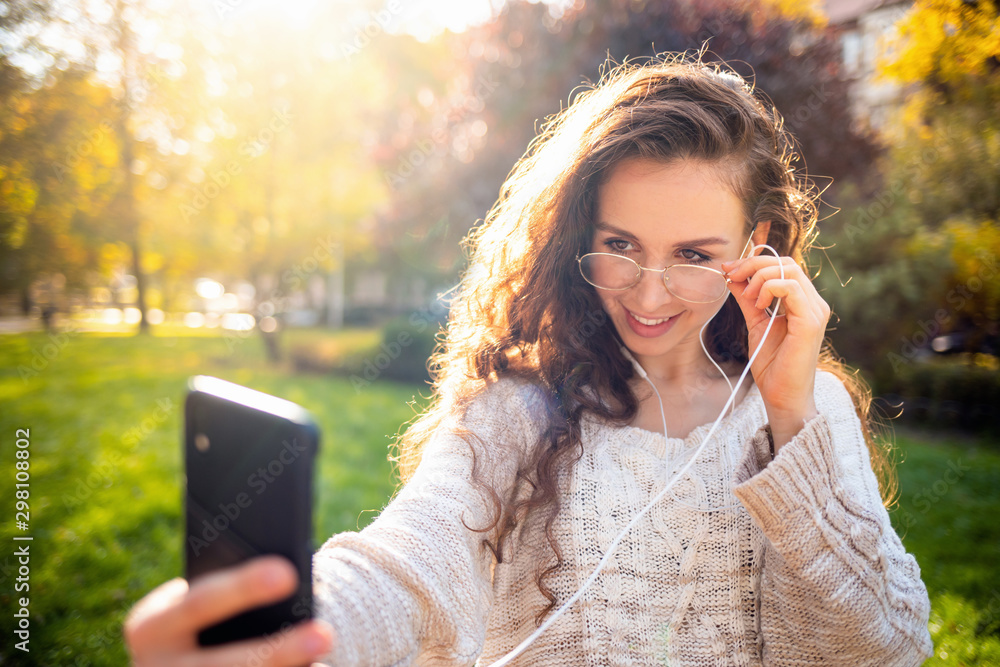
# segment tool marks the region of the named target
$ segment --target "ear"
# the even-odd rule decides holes
[[[756,246],[762,245],[767,243],[767,241],[771,225],[771,221],[768,220],[757,223],[756,228],[752,236],[752,243]]]

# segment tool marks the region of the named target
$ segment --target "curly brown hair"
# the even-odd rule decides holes
[[[544,390],[547,421],[537,444],[520,464],[513,489],[499,491],[488,484],[473,446],[473,477],[494,505],[491,525],[469,529],[487,533],[480,544],[502,563],[505,541],[528,514],[544,522],[545,534],[556,561],[540,565],[535,583],[550,603],[536,618],[538,624],[557,602],[544,580],[564,562],[550,529],[561,505],[556,478],[582,455],[579,420],[585,411],[612,423],[627,424],[636,416],[639,404],[628,383],[636,371],[620,351],[617,333],[593,288],[580,278],[574,257],[587,252],[593,236],[598,189],[616,164],[635,157],[669,162],[695,158],[728,168],[721,171],[745,207],[748,234],[756,222],[771,221],[767,243],[805,268],[805,254],[815,241],[819,193],[802,169],[793,166],[797,159],[795,143],[777,111],[740,76],[719,65],[704,64],[700,55],[673,54],[654,57],[643,63],[608,64],[599,82],[580,92],[564,110],[547,118],[540,132],[511,171],[485,221],[471,230],[463,242],[471,251],[469,264],[450,307],[447,328],[429,361],[433,392],[430,406],[398,439],[394,458],[402,485],[413,475],[425,444],[447,416],[460,411],[491,382],[506,374],[527,378]],[[827,340],[818,367],[836,373],[853,396],[885,504],[891,505],[897,485],[887,446],[873,434],[868,386],[837,358]],[[746,323],[735,300],[729,298],[707,330],[706,345],[717,361],[745,364],[748,356]]]

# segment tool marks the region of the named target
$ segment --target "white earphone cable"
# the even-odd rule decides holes
[[[669,481],[645,507],[637,513],[611,543],[598,565],[581,587],[540,626],[528,637],[501,659],[493,663],[488,667],[503,667],[516,657],[546,630],[550,627],[559,616],[574,603],[593,582],[607,563],[615,549],[624,537],[649,509],[663,498],[667,492],[691,467],[714,433],[726,412],[734,402],[738,390],[763,346],[777,316],[781,298],[775,300],[770,318],[761,339],[746,365],[722,410],[703,440],[687,462]],[[639,374],[656,389],[646,373],[623,345],[622,351],[632,362]],[[765,244],[758,247],[767,249],[779,259],[780,277],[784,280],[784,268],[780,261],[780,255],[770,246]],[[661,400],[661,414],[664,424],[664,437],[666,437],[665,411]]]

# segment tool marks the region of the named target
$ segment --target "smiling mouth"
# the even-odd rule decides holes
[[[630,310],[626,309],[629,315],[631,315],[634,319],[643,324],[648,326],[652,326],[660,324],[676,316],[664,317],[666,318],[652,319],[644,318],[637,315]]]

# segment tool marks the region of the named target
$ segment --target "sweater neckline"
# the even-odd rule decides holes
[[[753,403],[760,397],[759,390],[756,383],[751,382],[750,388],[742,400],[720,420],[719,429],[724,428],[734,422],[740,421]],[[642,440],[654,439],[660,443],[664,443],[664,437],[663,433],[646,429],[633,425],[624,425],[614,429],[622,434],[628,436],[630,440],[637,437]],[[703,437],[711,427],[715,420],[694,427],[685,437],[667,437],[666,442],[673,443],[686,443],[693,439]]]

